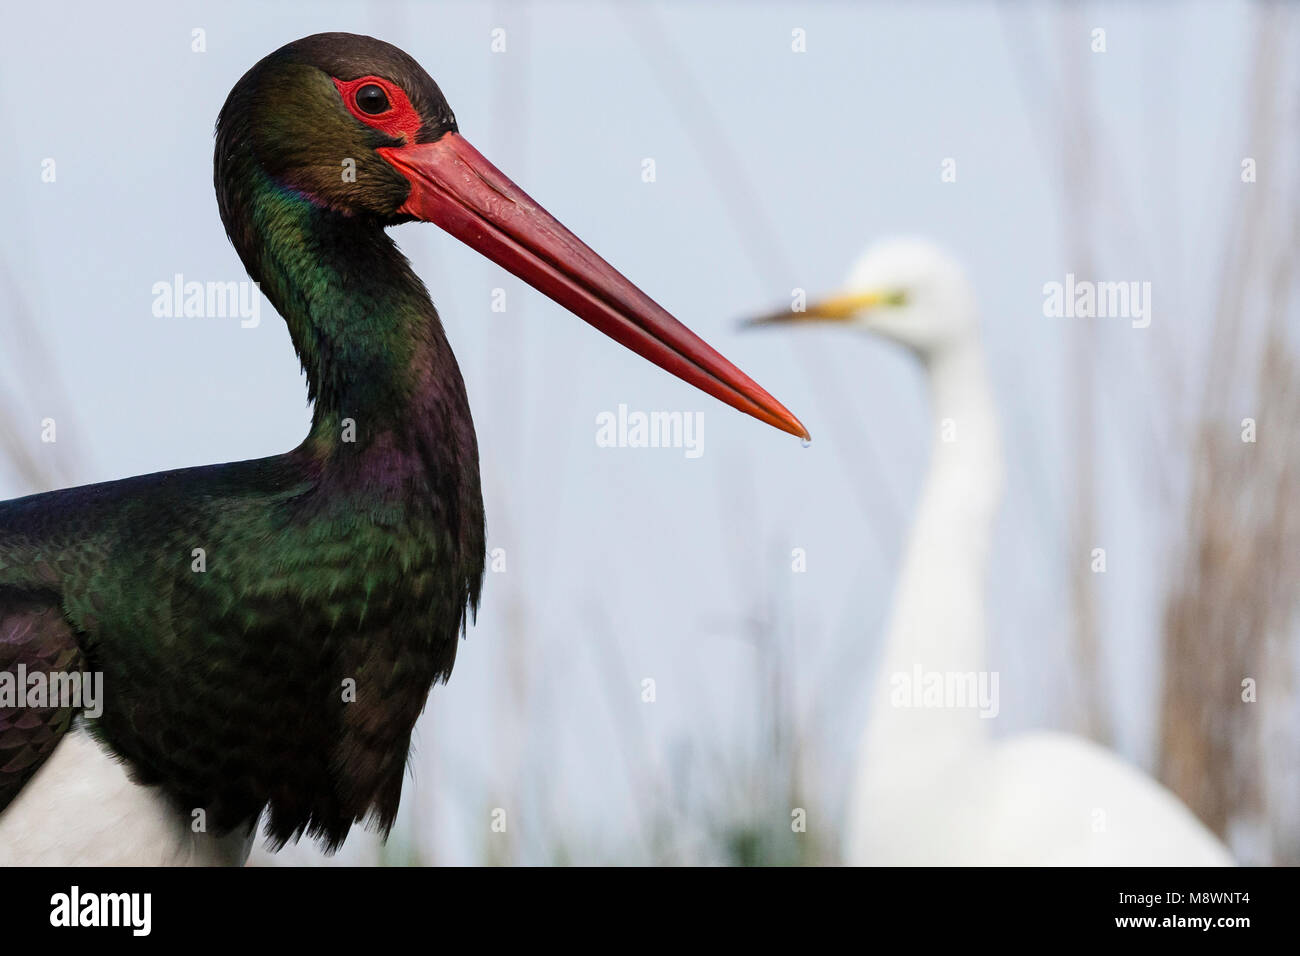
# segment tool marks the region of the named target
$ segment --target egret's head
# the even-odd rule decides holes
[[[753,319],[751,324],[836,323],[860,328],[904,344],[924,356],[951,345],[975,333],[976,313],[974,294],[960,265],[936,245],[920,239],[890,239],[873,244],[863,253],[851,271],[845,288],[829,297],[807,303],[803,312],[793,309]]]

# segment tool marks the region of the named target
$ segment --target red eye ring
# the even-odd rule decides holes
[[[413,142],[423,124],[423,120],[401,87],[381,77],[369,75],[349,80],[331,78],[341,96],[343,104],[356,119],[392,138]],[[387,98],[388,108],[378,113],[367,113],[360,106],[357,99],[358,93],[367,86],[377,86]]]

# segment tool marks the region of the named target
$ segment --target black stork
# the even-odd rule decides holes
[[[476,439],[462,378],[431,298],[384,229],[416,219],[435,223],[623,345],[729,405],[798,437],[808,433],[790,412],[600,258],[465,141],[439,88],[410,55],[374,38],[330,32],[292,42],[261,60],[236,83],[217,120],[214,179],[222,221],[247,271],[286,321],[314,403],[311,431],[296,450],[271,458],[178,470],[0,502],[0,674],[49,675],[48,696],[0,694],[0,862],[241,862],[262,815],[273,848],[306,834],[333,850],[358,821],[387,833],[395,820],[412,728],[434,683],[448,678],[466,621],[478,606],[485,558],[485,529]],[[94,720],[52,692],[57,675],[102,675],[103,698]],[[65,826],[40,826],[57,806]]]

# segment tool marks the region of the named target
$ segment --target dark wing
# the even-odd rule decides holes
[[[83,672],[84,661],[73,630],[64,617],[54,594],[0,588],[0,813],[4,810],[53,750],[69,727],[76,711],[70,707],[47,706],[56,702],[47,698],[37,707],[20,695],[19,681],[24,675]]]

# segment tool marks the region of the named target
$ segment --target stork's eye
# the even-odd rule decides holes
[[[355,94],[355,101],[358,108],[366,114],[373,115],[381,114],[390,108],[389,100],[384,90],[376,84],[366,84],[358,89]]]

